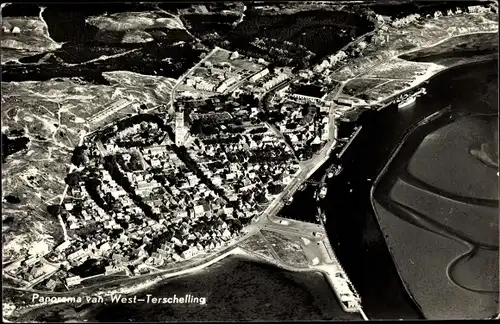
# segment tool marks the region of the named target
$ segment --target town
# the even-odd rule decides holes
[[[422,83],[419,77],[429,74],[430,64],[398,61],[389,73],[381,66],[359,75],[355,58],[373,45],[364,39],[360,39],[315,66],[296,72],[291,68],[217,47],[180,79],[171,99],[154,111],[142,111],[109,123],[86,135],[82,144],[75,149],[72,160],[73,168],[65,179],[67,186],[62,203],[49,205],[48,212],[61,219],[68,236],[49,253],[15,261],[3,269],[10,282],[22,288],[61,292],[86,287],[111,280],[167,270],[174,265],[203,257],[235,242],[243,236],[244,229],[259,217],[278,200],[293,197],[282,197],[285,188],[296,181],[303,172],[309,171],[328,145],[345,150],[352,139],[360,131],[356,126],[349,136],[336,139],[339,123],[352,121],[351,116],[366,109],[380,108],[387,98],[397,93],[396,102],[403,101],[406,105],[411,95],[401,93]],[[419,21],[441,19],[442,13],[425,17],[414,16],[393,20],[379,15],[372,43],[390,46],[385,34]],[[89,123],[98,123],[128,105],[141,106],[120,98],[110,104],[97,116],[88,119]],[[476,14],[491,10],[479,6],[468,8],[468,13]],[[330,174],[337,174],[343,169],[339,164],[330,168]],[[263,47],[264,40],[256,39],[253,45]],[[459,9],[446,15],[466,14]],[[413,89],[413,93],[422,94],[424,89]],[[293,49],[283,48],[281,52],[286,53]]]

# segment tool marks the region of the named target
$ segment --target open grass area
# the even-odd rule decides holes
[[[307,257],[302,247],[302,243],[298,237],[290,236],[286,236],[282,234],[265,230],[262,230],[261,233],[269,243],[280,259],[285,263],[293,266],[300,267],[307,267],[309,262]]]
[[[161,77],[147,76],[126,72],[111,72],[105,76],[109,81],[109,86],[91,84],[76,78],[42,82],[16,83],[2,83],[2,132],[8,136],[13,136],[22,133],[29,141],[26,148],[8,157],[2,169],[2,183],[5,194],[18,197],[19,203],[3,203],[3,214],[6,221],[2,232],[7,242],[4,246],[4,259],[21,255],[27,251],[20,250],[23,245],[28,248],[40,239],[54,245],[61,233],[58,221],[47,213],[45,206],[58,203],[65,186],[64,179],[69,169],[72,152],[79,142],[80,131],[92,129],[95,125],[88,125],[85,121],[100,111],[102,107],[121,98],[133,100],[152,106],[169,102],[171,80]]]
[[[274,258],[273,254],[271,253],[269,245],[262,235],[260,234],[256,234],[239,244],[239,247],[256,254],[261,255],[266,258]]]
[[[368,79],[361,78],[357,79],[353,79],[346,84],[342,90],[343,94],[355,97],[371,89],[390,80],[385,79]]]
[[[121,271],[123,272],[111,275],[104,275],[88,279],[82,281],[81,284],[84,287],[90,287],[94,285],[102,284],[108,282],[115,281],[113,280],[128,278],[126,275],[125,271]]]
[[[362,55],[351,59],[345,63],[342,67],[333,72],[329,77],[341,81],[363,73],[371,69],[375,69],[379,66],[396,57],[412,50],[429,47],[449,37],[481,32],[498,30],[497,15],[492,13],[484,13],[480,14],[458,14],[453,16],[449,16],[436,18],[428,18],[423,21],[398,28],[386,25],[383,30],[378,31],[373,37],[386,39],[386,41],[370,42],[367,47],[363,50]],[[392,72],[392,77],[402,77],[397,73]],[[390,77],[383,74],[376,74],[381,77]],[[409,71],[413,71],[415,68],[408,66]],[[406,77],[406,71],[402,74]]]
[[[389,96],[395,93],[411,86],[411,83],[406,81],[391,81],[391,82],[383,84],[364,93],[359,96],[359,98],[364,100],[368,102],[375,101],[379,100],[380,98],[384,98]]]
[[[433,47],[425,48],[421,50],[400,56],[404,60],[419,62],[435,62],[439,63],[441,59],[456,57],[462,57],[465,55],[477,55],[494,53],[498,53],[498,33],[478,33],[480,34],[458,36],[450,39]]]
[[[265,64],[259,63],[254,58],[252,62],[247,58],[241,55],[235,59],[230,59],[233,52],[224,49],[220,49],[211,56],[209,61],[213,63],[218,63],[220,64],[224,62],[232,67],[231,70],[232,73],[237,73],[242,70],[250,71],[253,73],[257,72],[265,68]]]
[[[376,68],[366,75],[366,77],[370,77],[392,79],[401,79],[410,80],[414,79],[419,75],[423,75],[428,69],[429,65],[427,64],[412,62],[401,60],[394,59],[387,63],[383,64]]]

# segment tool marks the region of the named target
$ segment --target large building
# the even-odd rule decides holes
[[[293,98],[302,102],[311,102],[318,103],[322,101],[326,97],[327,93],[325,89],[321,87],[316,85],[304,84],[292,84],[290,88],[290,96]]]

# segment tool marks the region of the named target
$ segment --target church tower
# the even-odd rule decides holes
[[[189,131],[185,121],[185,114],[184,107],[181,106],[176,109],[175,116],[175,144],[178,146],[183,146],[187,138],[188,134]]]

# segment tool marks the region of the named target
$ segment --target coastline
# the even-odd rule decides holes
[[[432,63],[428,63],[434,65],[437,70],[431,75],[426,77],[422,77],[419,83],[408,88],[397,92],[377,102],[370,105],[371,106],[376,106],[378,102],[383,102],[382,106],[376,110],[379,111],[388,107],[392,103],[386,103],[395,97],[404,94],[422,86],[422,85],[432,81],[435,78],[441,75],[442,73],[451,71],[457,68],[463,67],[463,66],[479,64],[493,60],[496,58],[498,61],[498,53],[490,54],[485,57],[483,56],[468,58],[464,58],[464,62],[458,62],[449,66],[445,66]]]
[[[393,161],[396,157],[411,135],[420,127],[440,118],[445,114],[451,111],[451,106],[449,105],[437,111],[415,123],[407,130],[399,141],[397,146],[391,151],[389,160],[384,165],[373,182],[370,191],[370,203],[374,214],[377,219],[379,218],[375,204],[375,192],[382,178],[384,177]],[[479,64],[494,60],[494,58],[489,57],[487,58],[474,59],[465,62],[456,64],[439,71],[426,81],[427,83],[444,72],[448,72],[452,70],[466,66]],[[398,267],[396,266],[396,270],[403,283],[405,289],[409,296],[418,308],[421,310],[420,306],[406,284],[405,284]],[[390,253],[392,261],[396,264],[396,261],[392,253]],[[377,226],[380,231],[382,231],[380,223],[377,221]],[[384,241],[386,245],[388,244],[384,236]],[[498,54],[493,55],[496,56],[498,60]]]
[[[133,294],[152,287],[160,283],[161,281],[199,272],[205,268],[212,265],[229,256],[235,255],[241,257],[248,258],[253,261],[258,261],[273,265],[285,270],[294,271],[268,260],[253,255],[237,246],[233,246],[231,249],[197,266],[176,272],[160,273],[151,274],[151,276],[157,276],[159,277],[147,281],[136,286],[134,285],[130,287],[115,291],[113,293]],[[449,111],[449,105],[417,122],[409,128],[399,142],[398,146],[391,152],[389,161],[384,166],[371,186],[370,195],[370,202],[376,215],[376,211],[373,205],[373,194],[380,180],[386,172],[389,166],[407,139],[417,128],[434,120],[440,117],[445,113]],[[492,58],[483,58],[469,61],[449,67],[444,67],[418,85],[403,91],[405,92],[419,86],[423,83],[430,81],[444,72],[467,65],[479,64],[485,61],[490,61]],[[331,148],[325,157],[321,161],[321,163],[317,163],[313,169],[309,171],[305,179],[313,175],[315,170],[319,169],[329,158],[331,152]],[[408,288],[404,285],[411,299],[418,305]],[[306,269],[305,272],[314,272],[320,270],[314,269]],[[324,271],[319,271],[325,275]],[[380,230],[380,224],[377,224]],[[399,271],[396,266],[399,275]]]
[[[243,250],[238,246],[243,240],[244,236],[240,236],[228,246],[224,247],[219,251],[213,251],[213,255],[207,255],[206,259],[196,260],[189,265],[182,265],[168,269],[161,269],[157,272],[146,275],[142,278],[140,276],[123,279],[123,282],[128,286],[117,289],[124,289],[124,294],[131,294],[139,292],[161,283],[164,280],[171,279],[186,275],[198,273],[206,267],[208,267],[232,255],[243,256],[247,257],[249,252]],[[421,123],[429,118],[424,124],[440,117],[433,114],[411,126],[407,131],[396,148],[390,154],[390,158],[378,175],[372,186],[370,193],[370,201],[373,202],[373,194],[380,179],[384,176],[392,161],[413,131],[422,125]],[[423,84],[438,76],[443,72],[448,72],[449,70],[471,64],[478,64],[491,59],[489,58],[480,58],[467,62],[459,62],[448,67],[432,63],[429,63],[440,67],[434,73],[418,82],[418,84],[389,96],[380,101],[383,102],[419,87]],[[335,148],[337,144],[335,139],[330,148],[318,163],[314,164],[313,168],[309,171],[304,179],[293,179],[301,182],[309,178],[329,160],[331,154],[331,150]],[[442,40],[430,46],[435,46],[452,38],[466,35],[490,33],[496,33],[499,31],[484,31],[452,36]],[[85,293],[85,290],[92,290],[100,288],[92,286],[66,292],[67,294],[78,293]],[[291,191],[291,195],[295,195],[297,189]],[[408,52],[414,52],[422,49],[414,50]],[[140,281],[134,284],[133,280]],[[405,52],[395,57],[406,54]],[[277,198],[277,204],[281,201]],[[125,282],[130,280],[129,285]],[[103,284],[98,284],[94,286],[100,286]],[[42,292],[47,294],[53,292]],[[387,107],[386,105],[380,109]],[[314,269],[309,270],[314,272]],[[63,232],[65,230],[63,225]]]
[[[406,131],[404,135],[401,139],[398,144],[392,151],[389,159],[386,163],[373,182],[370,191],[370,204],[374,214],[377,219],[379,218],[374,202],[374,193],[379,183],[383,177],[386,173],[393,161],[409,137],[420,127],[441,117],[446,113],[450,111],[450,105],[436,112],[415,123]],[[410,298],[415,304],[419,311],[423,313],[421,307],[415,298],[405,282],[398,267],[396,266],[396,270],[399,276],[403,283],[404,288]],[[380,224],[377,220],[376,225],[381,232],[383,232]],[[390,255],[392,260],[395,265],[397,264],[391,251]],[[388,244],[385,237],[383,237],[385,243],[388,247]]]

